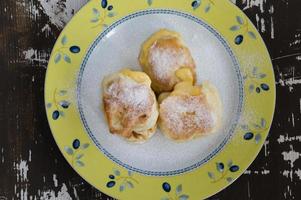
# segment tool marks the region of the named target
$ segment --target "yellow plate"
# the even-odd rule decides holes
[[[92,0],[77,13],[61,34],[54,47],[48,66],[45,84],[45,104],[49,123],[54,137],[62,153],[73,168],[86,180],[95,187],[105,193],[118,199],[151,199],[172,200],[203,199],[216,193],[230,184],[242,174],[255,158],[259,152],[267,136],[272,120],[275,103],[275,94],[274,75],[270,58],[264,43],[259,34],[248,18],[237,8],[228,1],[224,0],[204,0],[200,1],[174,0],[125,0],[121,1],[113,0]],[[100,41],[109,36],[126,22],[145,16],[164,15],[174,16],[174,19],[181,18],[190,21],[207,30],[224,46],[237,69],[237,77],[241,85],[238,90],[241,105],[238,107],[236,120],[231,131],[215,151],[204,159],[188,167],[175,170],[156,171],[139,169],[117,159],[108,151],[99,144],[99,140],[92,135],[82,114],[81,101],[79,95],[83,71],[88,62],[89,58]],[[96,88],[101,86],[95,84]]]

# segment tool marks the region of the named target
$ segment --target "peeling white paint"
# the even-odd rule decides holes
[[[301,179],[301,169],[299,169],[295,171],[295,173],[298,177],[300,181]]]
[[[41,191],[41,193],[39,197],[38,198],[38,199],[43,200],[72,200],[72,199],[65,184],[63,184],[60,190],[57,194],[56,194],[54,190]]]
[[[76,198],[76,200],[79,200],[79,198],[75,187],[73,187],[73,191],[74,195]]]
[[[270,14],[273,14],[274,12],[274,7],[275,6],[271,5],[269,11]]]
[[[264,10],[263,6],[265,2],[266,4],[266,0],[257,0],[253,1],[254,3],[254,5],[259,6],[262,14],[264,11]]]
[[[47,0],[49,1],[42,0],[38,0],[43,8],[43,12],[48,16],[52,24],[53,24],[59,28],[63,28],[66,24],[72,17],[82,6],[88,2],[88,0],[82,0],[78,1],[70,0],[63,1],[55,0]]]
[[[269,155],[268,146],[269,142],[267,139],[264,143],[264,148],[265,156],[267,157]]]
[[[265,26],[265,22],[264,18],[261,18],[260,22],[261,24],[261,32],[263,32],[263,34],[266,30]]]
[[[27,185],[24,186],[26,187],[22,187],[20,193],[20,200],[28,200],[28,192]]]
[[[23,7],[22,9],[29,13],[30,18],[35,20],[40,17],[42,13],[46,14],[49,18],[51,23],[60,29],[62,29],[66,24],[80,8],[88,2],[88,0],[67,0],[63,1],[59,0],[38,0],[40,5],[40,7],[36,6],[34,2],[35,1],[17,0],[16,4]],[[49,33],[49,28],[46,24],[42,30],[42,32],[45,32],[46,36],[46,38]],[[6,9],[5,7],[5,11],[6,13]],[[12,15],[11,18],[13,17]]]
[[[264,13],[264,9],[263,6],[265,2],[266,4],[266,0],[243,0],[242,3],[247,5],[242,9],[245,10],[251,8],[255,6],[260,8],[261,13]]]
[[[57,187],[58,187],[58,182],[56,174],[53,174],[53,178],[54,186]]]
[[[274,26],[274,21],[272,16],[270,20],[271,28],[271,39],[275,39],[275,35]]]
[[[18,6],[22,6],[23,7],[22,10],[25,10],[28,14],[28,15],[31,19],[35,20],[41,16],[40,10],[39,7],[34,4],[34,1],[18,0],[16,2],[17,7]]]
[[[257,7],[260,9],[260,13],[267,13],[270,15],[269,19],[267,18],[260,18],[258,13],[257,12],[255,16],[256,18],[256,26],[262,33],[266,32],[266,22],[269,21],[270,21],[270,35],[271,39],[274,39],[275,37],[275,33],[274,20],[273,15],[275,11],[274,6],[272,5],[267,9],[264,8],[265,3],[266,5],[267,0],[243,0],[242,3],[246,6],[241,10],[246,10],[251,8],[253,7]]]
[[[274,20],[273,16],[272,16],[275,10],[273,5],[272,4],[269,10],[269,14],[271,15],[270,21],[271,27],[271,39],[275,39],[275,35],[274,24]]]
[[[34,55],[36,51],[37,50],[35,50],[31,48],[25,51],[23,51],[23,55],[24,55],[26,60],[31,60]]]
[[[42,33],[44,33],[46,38],[48,38],[51,33],[51,26],[50,28],[49,24],[45,24],[45,25],[42,29]]]
[[[38,50],[32,48],[28,48],[30,49],[23,51],[24,59],[30,62],[34,62],[34,61],[39,63],[42,66],[46,68],[47,66],[48,61],[49,53],[43,50],[38,51]]]
[[[5,160],[4,159],[4,148],[2,146],[1,151],[1,161],[3,164]]]
[[[301,84],[301,77],[296,77],[292,76],[294,77],[286,79],[282,80],[284,79],[279,79],[278,83],[277,81],[276,84],[280,84],[282,86],[286,86],[288,87],[290,92],[292,92],[294,88],[294,85],[298,85]]]
[[[294,46],[299,45],[301,44],[301,33],[297,33],[299,34],[295,34],[295,38],[293,42],[290,43],[290,47]]]
[[[264,175],[270,174],[270,170],[265,169],[261,171],[261,174]]]
[[[298,141],[301,142],[301,135],[297,136],[299,135],[295,136],[288,136],[288,135],[287,133],[284,137],[284,135],[280,135],[278,139],[277,140],[279,144],[286,142]]]
[[[29,185],[28,178],[28,174],[29,168],[26,160],[22,160],[22,158],[20,161],[12,163],[16,172],[16,183],[14,186],[14,190],[16,195],[18,199],[23,200],[28,200],[28,183]]]
[[[246,170],[244,173],[245,175],[258,174],[266,175],[270,174],[270,170],[266,169],[264,169],[260,171],[256,170],[252,171],[250,170]]]
[[[273,60],[279,60],[285,58],[293,57],[297,57],[301,56],[301,53],[292,53],[294,54],[289,54],[281,56],[274,58],[271,59]],[[279,75],[282,77],[282,73],[278,70]]]
[[[296,198],[292,195],[292,191],[289,185],[287,185],[287,189],[288,190],[284,191],[284,196],[286,200],[287,198],[288,196],[289,198],[290,199],[294,199]]]
[[[290,145],[290,149],[292,149],[288,152],[282,152],[283,158],[284,160],[289,162],[291,166],[292,169],[294,166],[294,162],[298,159],[300,158],[301,154],[298,152],[294,151],[293,147],[294,146]]]
[[[284,170],[282,174],[284,177],[289,178],[290,178],[291,182],[293,179],[293,170]]]
[[[285,82],[285,84],[290,86],[294,85],[301,84],[301,79],[295,79],[294,77],[292,78],[287,79],[283,82]]]
[[[32,160],[32,152],[33,151],[29,150],[29,156],[28,161],[31,162]]]
[[[17,182],[22,181],[20,182],[24,182],[28,181],[28,176],[27,176],[29,169],[28,164],[27,166],[27,162],[26,160],[22,160],[18,163],[14,163],[14,166],[17,172]]]
[[[258,30],[260,26],[259,25],[260,19],[257,13],[256,12],[255,18],[256,16],[256,26]]]

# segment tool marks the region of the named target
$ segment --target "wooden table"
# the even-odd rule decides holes
[[[57,37],[66,23],[73,15],[88,0],[0,0],[0,7],[0,134],[0,200],[19,199],[23,200],[38,199],[56,199],[60,200],[77,199],[83,200],[100,199],[111,199],[86,183],[80,176],[75,173],[62,156],[55,143],[51,134],[45,114],[43,92],[44,94],[44,81],[49,55]],[[269,136],[260,154],[247,171],[232,185],[210,199],[255,200],[301,199],[301,75],[301,0],[233,0],[251,19],[258,29],[266,43],[272,58],[276,77],[277,95],[277,102],[274,120]]]

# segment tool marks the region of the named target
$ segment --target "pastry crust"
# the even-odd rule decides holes
[[[180,81],[175,73],[179,68],[184,67],[190,68],[193,75],[194,83],[196,80],[195,63],[188,48],[184,44],[179,34],[175,32],[164,29],[162,29],[150,36],[150,38],[144,42],[141,48],[139,59],[140,64],[144,72],[148,74],[152,81],[152,88],[156,93],[167,92],[171,91],[175,85]]]
[[[155,95],[150,86],[151,82],[149,78],[145,73],[128,70],[123,70],[121,72],[107,76],[103,81],[103,105],[110,132],[113,134],[117,134],[125,138],[130,141],[142,143],[151,137],[155,133],[157,125],[156,126],[158,115],[158,107]]]
[[[201,86],[193,86],[196,87],[200,87],[200,94],[196,95],[192,95],[187,92],[180,92],[172,93],[167,97],[164,98],[160,104],[160,113],[159,124],[160,128],[164,135],[171,139],[178,141],[185,141],[189,140],[216,132],[221,125],[222,109],[223,111],[221,100],[219,96],[218,90],[213,85],[208,82],[204,82]]]

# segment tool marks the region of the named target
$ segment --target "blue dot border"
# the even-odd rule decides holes
[[[235,129],[238,123],[242,110],[244,96],[243,83],[239,64],[232,50],[226,41],[216,30],[206,23],[200,19],[192,15],[174,10],[164,9],[150,9],[137,12],[129,15],[119,20],[114,23],[100,34],[93,43],[89,49],[81,65],[78,76],[77,85],[77,100],[80,117],[86,130],[88,134],[92,140],[102,153],[103,153],[111,160],[121,166],[131,171],[139,173],[144,175],[151,176],[172,176],[182,174],[188,172],[197,168],[207,162],[220,152],[232,137]],[[239,103],[238,107],[236,111],[236,117],[226,137],[218,147],[210,153],[207,157],[196,163],[188,167],[176,170],[160,172],[156,171],[143,170],[138,168],[133,167],[120,161],[111,154],[99,143],[88,125],[83,112],[83,108],[80,96],[81,92],[81,86],[83,74],[88,60],[91,54],[100,41],[112,30],[121,24],[127,21],[140,16],[146,15],[150,15],[152,14],[160,14],[175,15],[183,17],[191,20],[206,28],[209,31],[220,41],[229,54],[234,65],[239,84]]]

